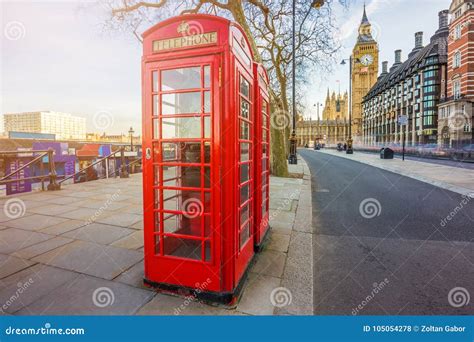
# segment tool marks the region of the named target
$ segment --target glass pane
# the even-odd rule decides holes
[[[250,104],[246,101],[242,99],[241,102],[241,108],[240,115],[245,118],[248,119],[250,118],[249,107],[250,109]]]
[[[210,167],[204,167],[204,182],[205,180],[204,188],[209,189],[211,188],[211,174]]]
[[[162,95],[162,109],[163,115],[184,114],[201,113],[201,92],[187,92],[189,93],[170,94],[166,94]]]
[[[247,223],[242,231],[241,230],[240,237],[240,247],[241,249],[248,240],[250,236],[250,234],[249,223]]]
[[[209,237],[211,236],[212,228],[212,221],[211,216],[207,215],[205,215],[204,218],[204,225],[205,237]]]
[[[242,226],[249,218],[249,207],[247,204],[245,207],[241,209],[240,216],[240,225]]]
[[[160,254],[160,237],[159,235],[155,235],[155,254]]]
[[[241,198],[240,204],[242,204],[246,202],[249,198],[249,184],[245,184],[247,185],[242,186],[240,192],[240,200]]]
[[[166,70],[162,71],[162,91],[180,90],[185,89],[201,88],[201,76],[200,67],[191,67],[189,68],[185,68],[170,70]]]
[[[201,241],[192,240],[188,239],[182,239],[170,236],[166,236],[163,240],[164,248],[164,254],[166,255],[197,260],[201,260]]]
[[[205,151],[204,149],[205,158],[204,163],[209,164],[211,160],[211,154],[210,156],[211,151],[210,147],[211,143],[209,142],[205,142],[204,145]]]
[[[211,242],[209,241],[205,241],[205,260],[203,261],[210,262],[211,260]]]
[[[158,92],[158,71],[154,71],[152,72],[153,92]]]
[[[262,111],[265,115],[267,112],[267,103],[264,99],[262,102]]]
[[[163,167],[163,173],[164,177],[163,186],[166,187],[186,187],[201,188],[201,182],[200,167],[192,167],[176,166],[171,167]]]
[[[190,236],[201,237],[201,217],[192,215],[172,214],[164,213],[164,233],[172,234],[171,233]]]
[[[159,139],[159,119],[154,119],[153,122],[153,139]]]
[[[249,180],[249,176],[250,166],[249,164],[241,164],[240,167],[240,183],[243,183]]]
[[[163,143],[162,148],[163,162],[193,163],[201,163],[201,144],[198,142],[179,142],[175,143],[169,142],[171,143]]]
[[[240,128],[240,138],[244,140],[249,140],[249,135],[250,137],[249,130],[250,132],[250,127],[249,123],[242,120],[241,119]]]
[[[266,159],[262,159],[262,172],[268,171],[267,170],[267,164]]]
[[[154,189],[154,209],[160,209],[160,190],[158,189]]]
[[[204,138],[210,138],[211,136],[211,117],[209,116],[205,116],[204,119]]]
[[[241,76],[240,87],[240,92],[245,96],[248,98],[250,98],[250,87],[249,83],[245,78]]]
[[[160,167],[158,166],[154,166],[154,186],[158,186],[160,181]]]
[[[242,162],[249,161],[250,157],[250,144],[248,143],[240,143],[240,161]]]
[[[159,115],[158,110],[159,108],[158,107],[159,95],[153,95],[153,115],[155,116]]]
[[[204,94],[204,110],[203,108],[204,113],[209,113],[211,112],[211,108],[210,93],[209,91],[205,91]]]
[[[154,214],[155,222],[154,231],[158,233],[160,230],[160,215],[162,215],[158,212],[155,212]]]
[[[211,66],[208,65],[204,66],[204,86],[205,88],[209,88],[210,86],[210,67]]]
[[[190,138],[201,138],[201,119],[199,115],[194,117],[178,118],[169,118],[163,119],[162,123],[163,127],[162,139]]]

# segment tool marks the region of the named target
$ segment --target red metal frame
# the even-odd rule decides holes
[[[253,57],[248,40],[240,27],[226,19],[214,16],[197,14],[171,18],[144,32],[144,47],[142,63],[143,111],[143,175],[145,254],[145,281],[150,284],[172,288],[187,288],[220,295],[235,294],[254,254],[255,170],[255,135],[253,131],[257,122],[254,109],[256,81],[254,80]],[[190,34],[195,38],[191,41],[196,42],[211,31],[217,40],[208,44],[186,45]],[[194,74],[183,81],[172,79],[178,88],[163,89],[163,83],[168,82],[170,73],[177,75]],[[153,43],[159,40],[162,46],[180,47],[153,52]],[[188,133],[177,137],[176,132],[187,126],[180,122],[190,122]],[[241,145],[248,146],[245,160],[241,160]],[[185,205],[191,202],[197,203],[197,213],[192,210]],[[210,93],[210,109],[205,108],[206,93]],[[204,74],[208,67],[210,71],[209,84]],[[181,100],[193,96],[196,100],[188,102]],[[198,98],[202,101],[199,107],[194,106]],[[169,43],[166,39],[183,38]],[[241,133],[241,124],[248,130]],[[248,167],[248,176],[241,176]],[[248,196],[241,198],[248,188]],[[170,113],[170,108],[181,113]],[[180,112],[188,107],[189,112]],[[194,84],[189,87],[186,82]]]
[[[269,82],[267,73],[262,64],[254,63],[254,75],[257,85],[255,88],[255,125],[256,129],[255,140],[255,153],[260,159],[255,161],[255,230],[256,228],[254,243],[257,251],[261,248],[264,238],[269,228],[269,193],[270,171],[270,160],[269,156],[270,150],[270,100],[268,87]]]

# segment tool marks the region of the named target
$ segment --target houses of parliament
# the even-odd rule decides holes
[[[352,89],[351,90],[352,106],[351,110],[352,114],[352,128],[350,133],[349,128],[349,97],[347,92],[343,94],[332,92],[328,89],[323,111],[320,117],[318,108],[318,119],[315,120],[299,117],[296,133],[300,146],[312,144],[315,141],[326,144],[331,144],[344,143],[351,135],[355,143],[362,141],[362,127],[363,99],[376,82],[378,77],[379,52],[378,45],[372,34],[371,24],[368,19],[364,5],[362,19],[359,27],[357,41],[353,49],[350,60],[352,73],[351,74]]]

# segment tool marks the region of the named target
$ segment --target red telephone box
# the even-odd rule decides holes
[[[254,159],[256,121],[254,111],[256,82],[254,78],[253,56],[246,36],[239,26],[223,18],[209,15],[194,14],[171,18],[154,26],[143,34],[144,51],[142,61],[143,103],[143,166],[145,257],[145,282],[150,285],[174,291],[186,289],[200,297],[228,303],[233,301],[245,277],[247,268],[254,254],[255,162],[261,163],[261,158]]]
[[[255,91],[255,125],[256,129],[255,136],[255,154],[256,158],[255,165],[255,182],[256,186],[255,197],[255,250],[259,251],[266,235],[269,229],[269,188],[270,166],[269,150],[270,134],[270,107],[267,72],[261,64],[254,63],[254,77],[256,82]]]

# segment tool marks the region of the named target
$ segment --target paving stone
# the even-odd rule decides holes
[[[140,315],[170,315],[181,316],[194,315],[199,316],[222,315],[228,315],[239,314],[234,310],[230,310],[220,307],[216,307],[192,300],[192,298],[179,297],[163,294],[157,294],[153,299],[139,310],[137,314]]]
[[[28,267],[36,263],[34,262],[11,256],[0,254],[0,279],[4,278],[10,275]]]
[[[141,215],[143,214],[143,205],[139,205],[133,204],[135,205],[129,205],[121,210],[122,212],[134,214]]]
[[[97,223],[92,223],[87,225],[66,233],[61,236],[82,240],[93,242],[101,244],[109,244],[126,236],[131,234],[135,230],[114,226]]]
[[[135,313],[154,296],[154,292],[136,288],[116,282],[109,281],[85,275],[81,275],[73,281],[66,283],[55,289],[53,293],[48,294],[17,312],[20,315],[130,315]]]
[[[58,193],[58,196],[55,198],[46,200],[45,202],[47,202],[51,204],[64,205],[71,205],[75,206],[75,205],[80,199],[78,198],[65,196],[61,193]]]
[[[47,215],[52,216],[57,215],[75,210],[78,208],[74,206],[63,205],[53,204],[48,204],[50,205],[46,205],[30,209],[28,210],[32,213]]]
[[[266,247],[268,250],[272,250],[282,252],[287,252],[288,250],[290,240],[290,236],[282,234],[271,232],[270,236],[269,237],[269,241]]]
[[[281,279],[283,272],[285,266],[286,254],[282,252],[280,252],[269,250],[265,250],[257,256],[257,260],[253,267],[251,268],[251,272],[276,277]]]
[[[143,254],[140,252],[110,246],[106,246],[84,241],[76,241],[39,256],[33,259],[35,261],[62,268],[110,280],[114,278],[138,262],[143,258]]]
[[[141,220],[142,220],[142,216],[133,214],[125,213],[121,213],[117,214],[113,214],[109,216],[103,217],[99,217],[96,221],[100,223],[118,226],[125,227],[129,227],[137,223]]]
[[[45,233],[55,235],[60,235],[83,226],[86,225],[86,221],[76,220],[68,220],[66,221],[47,228],[41,230],[42,233]]]
[[[18,250],[52,238],[54,236],[36,232],[26,231],[21,229],[9,228],[10,229],[0,230],[0,253],[5,254],[10,254]]]
[[[123,283],[136,287],[142,288],[149,289],[149,288],[145,286],[143,281],[144,277],[144,262],[143,260],[133,266],[132,267],[121,274],[116,278],[113,280]]]
[[[135,250],[144,246],[144,235],[143,231],[136,231],[131,234],[119,240],[112,243],[112,246],[123,248],[125,248]]]
[[[33,231],[37,231],[60,223],[67,221],[67,219],[59,217],[48,216],[44,215],[34,214],[27,216],[9,221],[4,224],[9,227],[16,228]]]
[[[56,248],[64,245],[73,241],[74,240],[61,237],[55,237],[46,241],[39,243],[33,245],[15,252],[12,255],[26,259],[30,259],[34,257],[52,250]]]
[[[88,221],[89,220],[93,221],[100,217],[107,215],[102,211],[96,210],[97,209],[84,208],[80,208],[78,209],[73,211],[58,215],[59,216],[65,218],[80,220],[84,220]]]
[[[131,228],[136,229],[143,230],[143,220],[140,221],[128,227]]]
[[[54,195],[50,192],[44,192],[40,191],[40,192],[28,194],[22,197],[22,199],[30,201],[35,201],[44,203],[45,202],[56,199],[61,198],[61,195],[56,192],[54,193],[59,195]]]
[[[43,296],[52,292],[60,285],[73,281],[79,274],[72,272],[40,264],[37,264],[12,275],[6,278],[1,280],[0,297],[0,301],[3,305],[2,309],[8,313],[12,313],[30,304]]]
[[[249,277],[240,302],[237,307],[237,310],[241,312],[253,315],[272,315],[275,308],[270,300],[271,298],[272,291],[280,286],[281,281],[279,278],[251,273]]]

